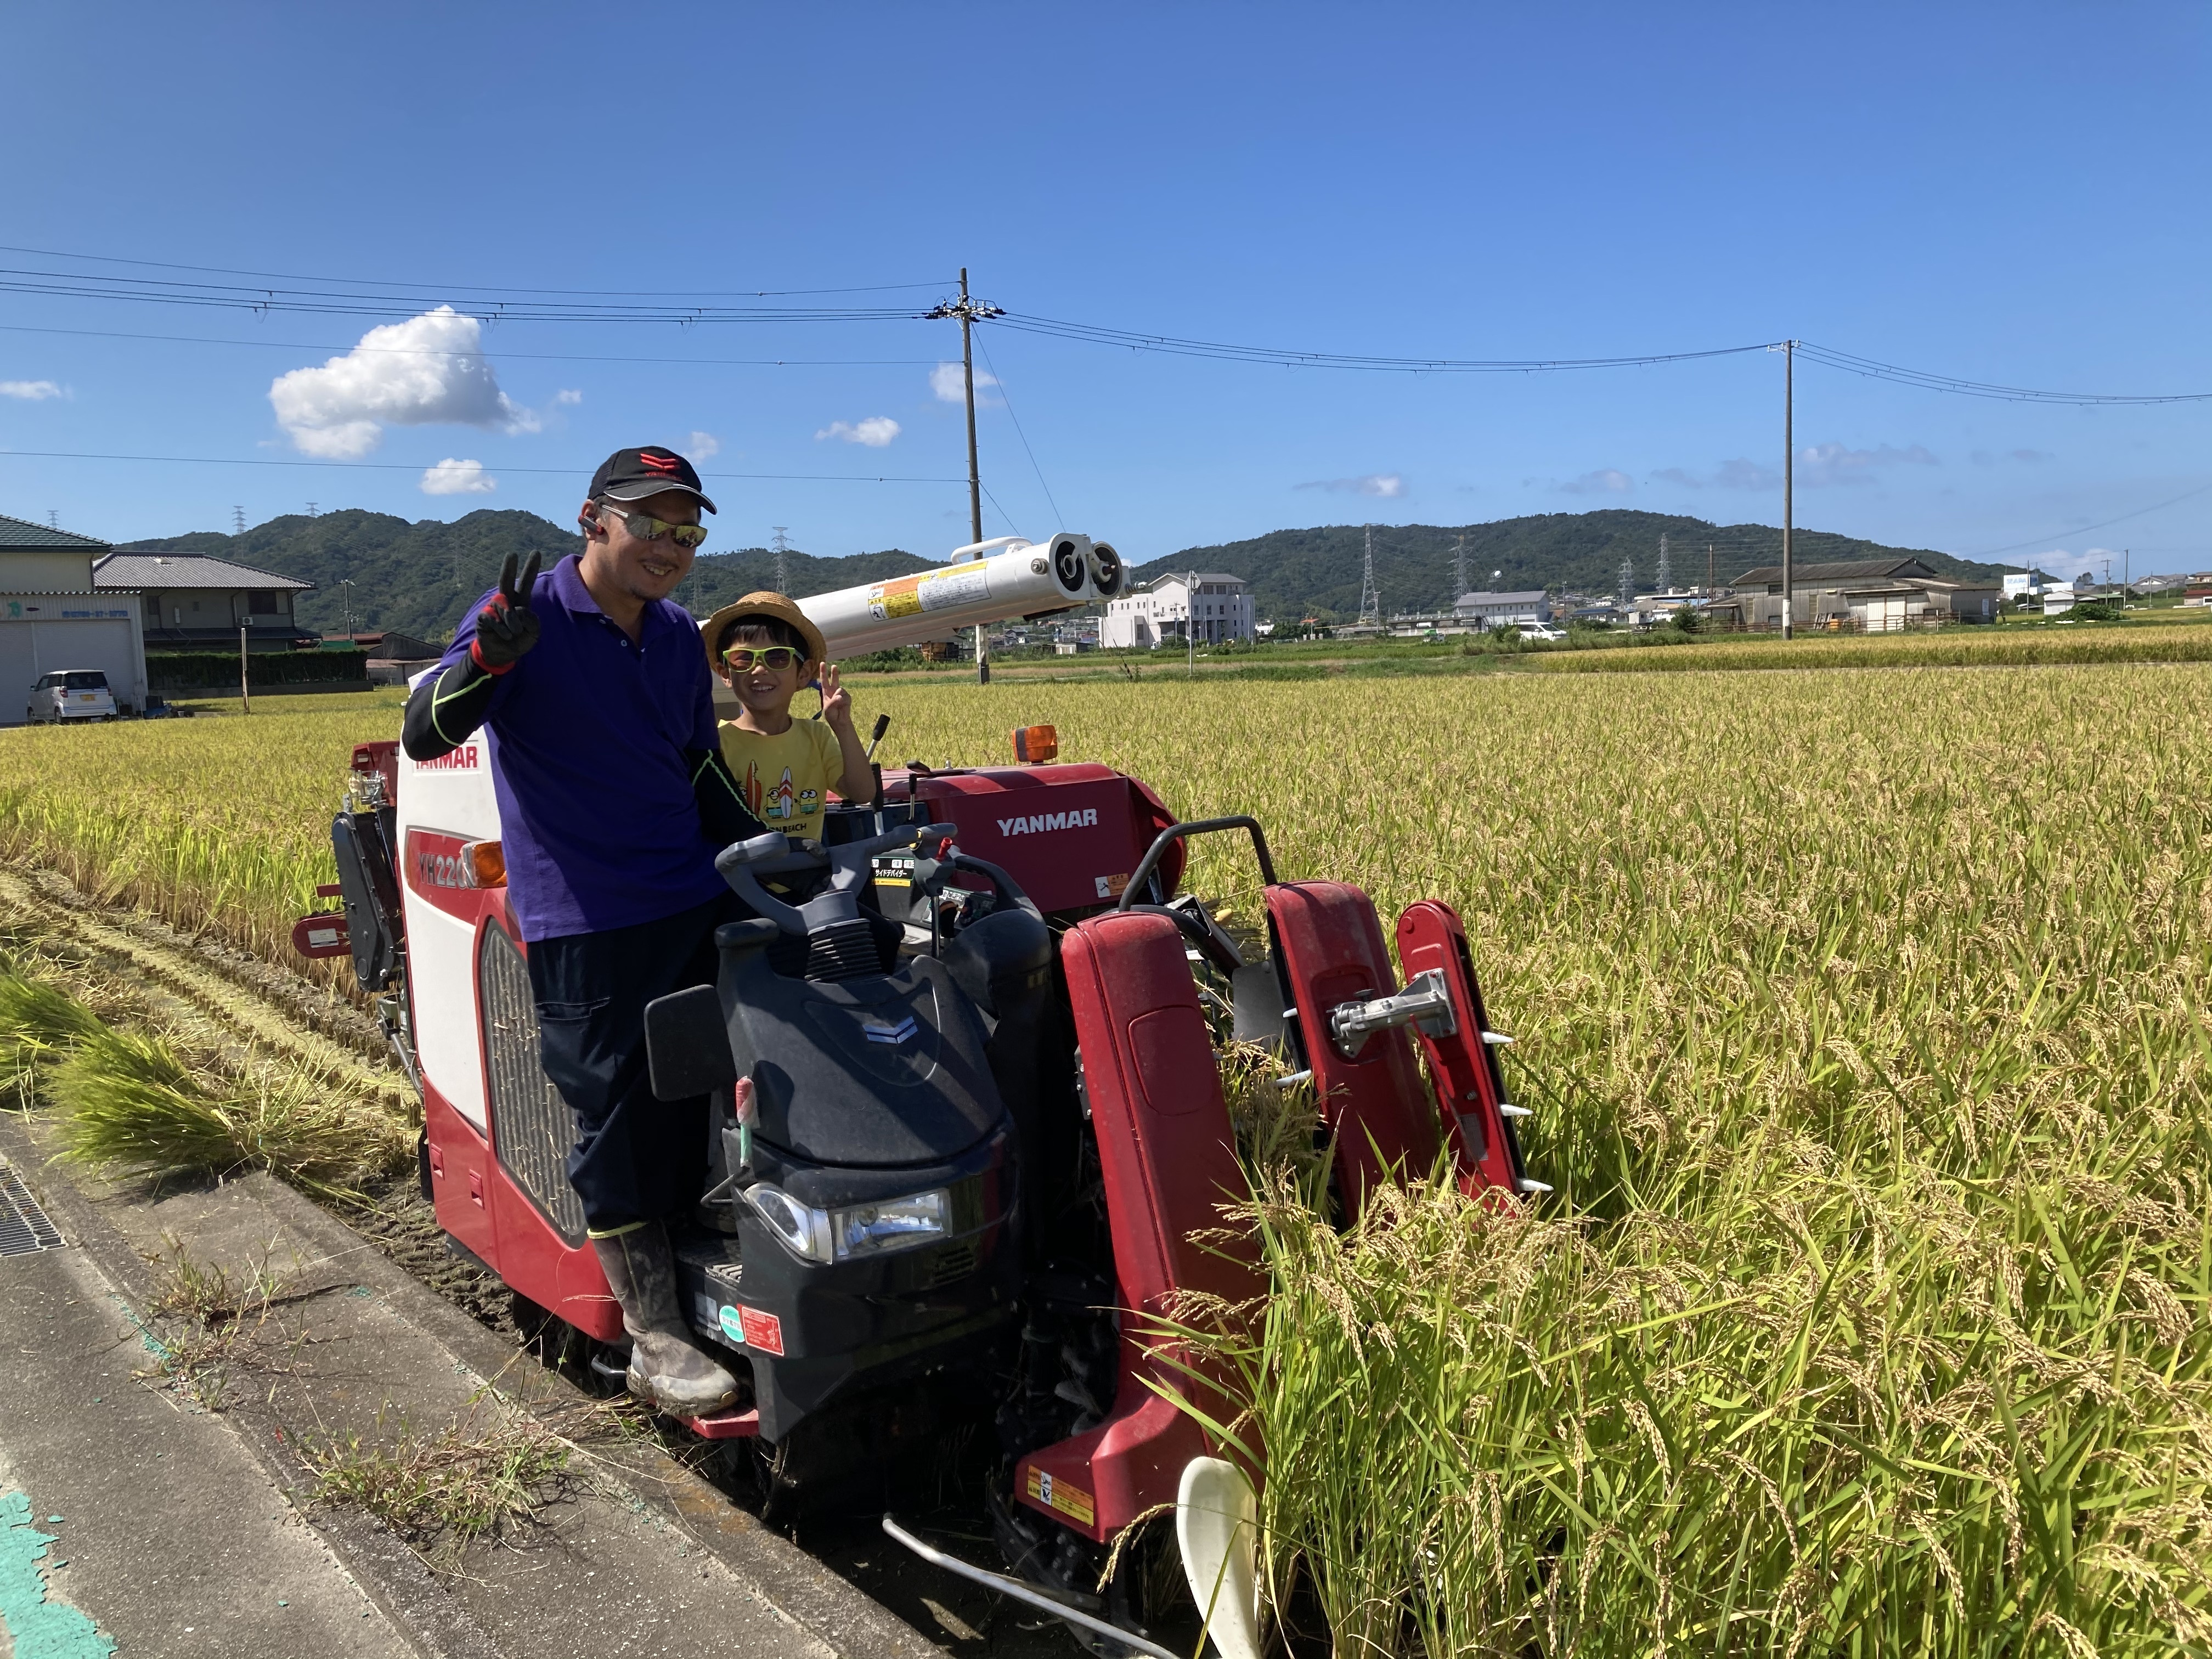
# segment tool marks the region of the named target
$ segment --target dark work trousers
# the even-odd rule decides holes
[[[647,1003],[672,992],[715,981],[714,928],[742,914],[729,895],[651,923],[533,942],[527,951],[544,1069],[576,1117],[578,1139],[565,1164],[568,1181],[580,1197],[588,1227],[596,1233],[690,1213],[704,1188],[708,1097],[664,1103],[651,1091],[642,1018]]]

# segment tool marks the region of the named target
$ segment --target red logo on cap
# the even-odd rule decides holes
[[[642,465],[657,472],[669,474],[676,473],[683,464],[680,457],[673,455],[659,456],[641,451],[640,460]]]

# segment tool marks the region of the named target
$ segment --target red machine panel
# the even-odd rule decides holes
[[[957,825],[958,850],[1005,868],[1042,911],[1054,913],[1091,909],[1115,901],[1152,841],[1175,818],[1145,786],[1102,764],[1073,764],[983,769],[943,773],[886,774],[885,800],[919,799],[938,820]],[[1184,864],[1179,842],[1159,866],[1166,891],[1172,892]]]
[[[1137,1319],[1168,1316],[1174,1291],[1195,1290],[1239,1304],[1265,1290],[1255,1246],[1211,1239],[1201,1248],[1190,1236],[1224,1226],[1218,1206],[1245,1194],[1207,1029],[1176,924],[1156,912],[1094,916],[1069,932],[1061,948],[1110,1212],[1133,1223],[1115,1228],[1114,1249],[1120,1298]],[[1209,1449],[1197,1421],[1152,1387],[1190,1388],[1170,1346],[1133,1329],[1124,1331],[1115,1410],[1103,1425],[1023,1459],[1015,1488],[1022,1501],[1101,1542],[1156,1504],[1174,1501],[1183,1465]]]
[[[1419,901],[1401,914],[1396,930],[1400,962],[1408,979],[1428,971],[1441,971],[1451,1000],[1455,1029],[1446,1035],[1414,1028],[1443,1103],[1457,1158],[1462,1190],[1471,1197],[1486,1189],[1518,1194],[1523,1174],[1516,1139],[1503,1109],[1505,1101],[1502,1073],[1484,1034],[1488,1024],[1463,927],[1451,908],[1437,901]]]
[[[1331,1042],[1328,1013],[1339,1004],[1389,995],[1398,988],[1395,975],[1372,902],[1361,889],[1344,884],[1317,881],[1273,884],[1263,891],[1323,1118],[1338,1137],[1337,1168],[1345,1200],[1357,1211],[1370,1187],[1388,1179],[1393,1167],[1418,1177],[1429,1171],[1441,1146],[1438,1121],[1410,1042],[1401,1028],[1370,1035],[1357,1059],[1347,1059]]]

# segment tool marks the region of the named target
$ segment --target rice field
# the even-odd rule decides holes
[[[2212,947],[2212,669],[2112,662],[1865,672],[1540,674],[1294,683],[856,684],[860,717],[895,716],[884,752],[937,763],[1001,760],[1012,725],[1055,724],[1064,758],[1105,761],[1146,779],[1184,817],[1249,811],[1263,820],[1285,874],[1358,880],[1385,913],[1431,895],[1462,909],[1507,1054],[1534,1172],[1559,1190],[1532,1216],[1498,1218],[1421,1190],[1339,1236],[1265,1170],[1255,1198],[1278,1291],[1263,1322],[1222,1346],[1243,1380],[1239,1431],[1267,1448],[1266,1551],[1277,1615],[1339,1654],[2180,1654],[2212,1646],[2212,1134],[2205,988]],[[330,873],[323,832],[351,741],[397,731],[394,699],[228,720],[0,735],[0,848],[266,951]],[[1250,898],[1249,857],[1224,836],[1198,848],[1190,885],[1234,904]],[[1582,656],[1680,659],[1693,647]]]

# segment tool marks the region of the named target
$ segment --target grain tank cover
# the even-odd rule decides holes
[[[956,824],[957,850],[1005,868],[1040,910],[1048,914],[1090,910],[1115,901],[1159,830],[1176,820],[1145,786],[1107,766],[1086,763],[886,775],[886,799],[924,801],[932,820]],[[1164,883],[1170,892],[1182,865],[1163,863]]]

